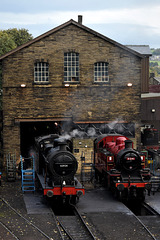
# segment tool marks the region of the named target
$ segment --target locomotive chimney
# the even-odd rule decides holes
[[[68,146],[66,142],[61,142],[59,143],[60,149],[61,151],[65,151],[67,147]]]
[[[134,143],[130,140],[125,140],[125,147],[126,149],[131,148],[132,148],[132,143]]]

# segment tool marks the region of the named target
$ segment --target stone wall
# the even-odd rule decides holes
[[[16,123],[16,119],[33,119],[60,118],[70,117],[75,121],[113,121],[117,119],[128,122],[132,121],[139,125],[140,119],[140,104],[141,58],[118,46],[78,27],[72,24],[38,41],[33,43],[9,56],[3,60],[3,126],[4,150],[15,149],[18,156],[20,153],[20,125]],[[70,51],[79,52],[80,83],[76,84],[71,84],[67,89],[64,85],[63,78],[64,53]],[[49,64],[49,84],[45,85],[38,84],[34,84],[34,64],[36,60],[41,61],[47,61]],[[109,63],[109,82],[105,83],[94,83],[94,62],[104,61]],[[126,86],[129,81],[134,85],[130,88]],[[136,129],[136,138],[139,139],[139,131]],[[19,87],[23,83],[27,84],[25,88]]]

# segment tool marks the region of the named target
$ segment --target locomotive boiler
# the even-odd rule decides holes
[[[59,137],[60,135],[52,134],[50,135],[36,138],[35,143],[36,141],[36,151],[38,156],[36,158],[36,170],[38,178],[43,190],[44,195],[48,197],[58,198],[59,197],[66,201],[70,201],[74,203],[78,200],[81,195],[84,195],[84,188],[75,176],[78,167],[78,163],[74,155],[71,153],[70,144]]]
[[[145,197],[145,193],[147,190],[150,194],[151,184],[151,179],[150,170],[145,167],[145,155],[133,149],[133,142],[126,137],[120,135],[112,134],[107,135],[102,135],[98,137],[95,141],[95,153],[94,157],[95,163],[95,170],[96,178],[105,180],[105,182],[112,192],[116,194],[120,200],[138,199],[143,201]]]

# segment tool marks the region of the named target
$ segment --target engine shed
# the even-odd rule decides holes
[[[85,26],[78,18],[78,22],[71,20],[41,35],[0,57],[3,71],[3,134],[3,152],[16,152],[16,156],[23,155],[27,155],[27,153],[34,143],[34,138],[41,135],[57,133],[67,138],[73,138],[73,152],[79,160],[85,156],[88,161],[92,161],[93,151],[93,140],[98,134],[116,132],[132,138],[137,147],[140,145],[141,105],[141,92],[148,92],[147,86],[149,70],[149,54],[139,52],[130,47],[121,44]]]

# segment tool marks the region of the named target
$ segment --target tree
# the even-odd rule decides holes
[[[152,55],[160,55],[160,48],[158,48],[153,50],[152,51]]]
[[[158,62],[151,62],[149,63],[150,67],[153,67],[158,66]]]
[[[2,31],[0,31],[0,55],[2,55],[10,51],[15,48],[17,47],[15,46],[17,46],[12,38],[6,33]]]
[[[0,55],[2,55],[10,51],[15,48],[16,48],[16,45],[13,39],[6,33],[2,31],[0,31]],[[2,86],[1,85],[1,84],[2,80],[1,82],[2,76],[1,78],[2,71],[2,67],[0,64],[0,90]]]
[[[28,33],[28,30],[26,29],[18,29],[14,28],[12,29],[4,30],[0,30],[0,55],[4,54],[23,44],[33,39],[32,35]]]
[[[17,28],[13,28],[13,29],[4,30],[4,33],[6,33],[12,38],[15,43],[17,47],[27,42],[28,41],[33,39],[32,35],[28,33],[28,30],[27,29],[23,29],[23,28],[18,30]]]

